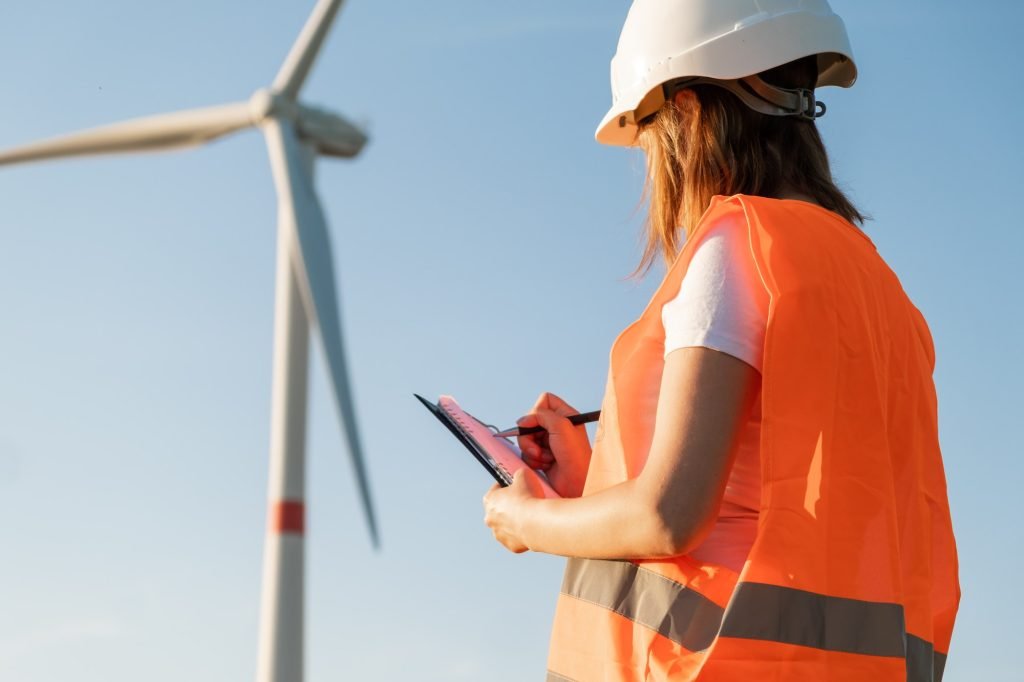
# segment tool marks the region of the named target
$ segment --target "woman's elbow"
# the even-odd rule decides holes
[[[659,505],[652,512],[652,549],[656,552],[650,558],[665,558],[685,554],[696,548],[709,533],[715,517],[695,509],[681,508],[675,505]]]

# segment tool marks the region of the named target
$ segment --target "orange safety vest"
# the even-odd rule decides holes
[[[937,432],[937,405],[933,381],[934,351],[927,324],[865,233],[833,213],[805,202],[738,195],[715,199],[695,232],[730,214],[746,225],[753,258],[770,299],[762,372],[761,503],[757,536],[741,573],[681,556],[666,560],[613,561],[569,559],[556,611],[548,665],[548,681],[632,681],[637,680],[933,682],[941,679],[959,600],[958,567]],[[677,293],[698,239],[689,239],[640,319],[623,332],[612,347],[608,383],[584,496],[638,476],[650,448],[663,366],[664,333],[660,308]]]

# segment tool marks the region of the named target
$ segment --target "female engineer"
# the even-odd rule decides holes
[[[485,520],[501,543],[514,552],[530,550],[569,557],[556,611],[548,663],[548,680],[887,681],[933,682],[941,679],[959,599],[957,562],[938,438],[933,343],[925,321],[859,225],[864,217],[835,184],[815,121],[826,112],[814,88],[852,85],[857,74],[844,24],[824,0],[634,0],[612,62],[613,105],[595,135],[600,143],[641,147],[647,159],[648,232],[641,270],[662,258],[670,267],[643,314],[614,343],[596,442],[566,418],[576,411],[557,396],[544,393],[520,426],[543,426],[545,434],[519,437],[526,462],[544,473],[563,499],[541,499],[533,472],[521,472],[509,488],[493,488],[485,498]]]

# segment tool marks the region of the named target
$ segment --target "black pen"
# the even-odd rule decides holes
[[[517,427],[496,433],[495,436],[500,437],[510,437],[533,434],[542,432],[546,430],[539,426],[520,428]],[[601,412],[599,410],[580,414],[572,415],[568,417],[569,421],[574,425],[580,425],[593,422],[599,419]]]

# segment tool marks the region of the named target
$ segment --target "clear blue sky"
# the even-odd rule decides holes
[[[350,0],[307,87],[307,98],[368,123],[373,141],[355,162],[321,161],[317,181],[332,226],[354,382],[385,547],[371,552],[318,350],[311,369],[309,438],[308,679],[540,680],[562,560],[504,552],[480,522],[487,478],[410,396],[451,393],[480,415],[508,424],[543,390],[557,391],[583,410],[598,407],[612,338],[640,312],[659,274],[638,285],[624,279],[636,261],[641,156],[593,143],[592,131],[608,104],[607,66],[628,4],[621,0],[497,3]],[[276,203],[262,138],[250,131],[193,151],[41,164],[0,170],[0,540],[0,678],[20,682],[250,679],[254,678],[267,464]],[[1020,3],[833,1],[848,23],[862,75],[853,91],[821,91],[830,111],[821,124],[839,178],[874,219],[866,229],[930,322],[937,346],[941,433],[962,564],[963,600],[947,680],[1019,680],[1015,639],[1022,596],[1015,570],[1024,560],[1024,539],[1016,510],[1024,467],[1019,432],[1024,334],[1019,293],[1021,160]],[[0,147],[144,114],[239,100],[271,81],[313,2],[60,2],[6,3],[0,13]]]

